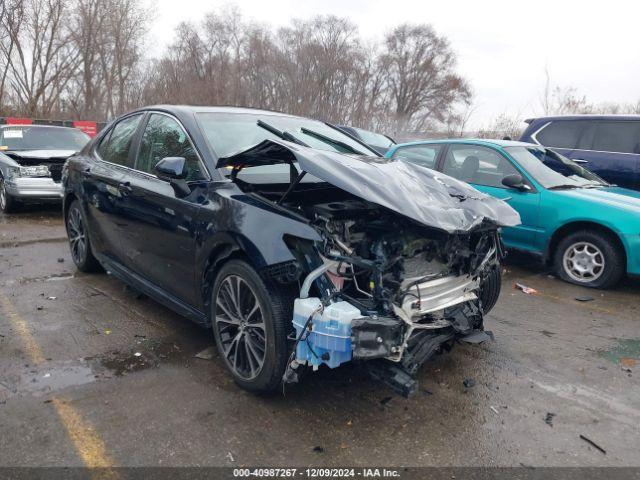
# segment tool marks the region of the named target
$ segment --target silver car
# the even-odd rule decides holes
[[[83,132],[74,128],[39,125],[1,125],[0,130],[0,209],[7,213],[12,212],[21,203],[61,201],[62,197],[61,174],[64,163],[68,157],[81,150],[91,138]]]

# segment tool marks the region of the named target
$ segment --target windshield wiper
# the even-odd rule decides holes
[[[359,155],[364,155],[364,153],[360,151],[348,144],[339,140],[326,136],[322,134],[306,128],[302,126],[301,132],[305,134],[313,137],[327,144],[339,147],[351,153]]]
[[[294,135],[287,131],[282,131],[271,125],[261,120],[257,120],[257,125],[262,128],[268,131],[283,140],[292,142],[302,146],[309,147],[308,145],[294,136]]]
[[[583,188],[583,186],[574,184],[560,184],[562,185],[557,185],[550,187],[548,187],[548,190],[555,190],[570,189],[574,189]]]

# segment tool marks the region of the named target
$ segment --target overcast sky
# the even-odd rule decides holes
[[[483,0],[439,1],[416,0],[238,0],[156,0],[156,17],[151,30],[152,52],[156,54],[171,40],[174,28],[180,21],[200,19],[206,12],[231,4],[237,5],[246,17],[254,21],[279,26],[288,24],[291,18],[307,18],[317,14],[333,14],[348,18],[358,26],[363,40],[380,40],[385,32],[402,22],[431,23],[438,33],[447,37],[458,56],[458,70],[469,80],[474,92],[475,110],[470,122],[474,128],[482,126],[501,113],[527,118],[540,113],[540,98],[545,82],[545,67],[549,71],[552,85],[574,86],[592,102],[635,102],[640,100],[640,3],[636,0],[581,1],[553,0],[517,1]]]

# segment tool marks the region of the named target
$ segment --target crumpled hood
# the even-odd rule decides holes
[[[65,160],[76,153],[74,150],[19,150],[15,151],[5,151],[4,153],[8,156],[17,160],[24,159],[54,160]]]
[[[283,141],[266,140],[257,145],[234,155],[219,159],[217,167],[253,166],[296,162],[300,169],[334,186],[363,199],[387,208],[427,226],[453,233],[467,232],[482,223],[485,219],[499,226],[514,226],[520,224],[519,214],[503,201],[486,195],[474,189],[465,183],[421,166],[384,158],[348,155],[309,148]]]

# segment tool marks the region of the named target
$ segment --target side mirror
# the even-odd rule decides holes
[[[165,157],[156,164],[154,168],[160,178],[165,179],[185,179],[187,174],[186,165],[186,161],[184,157]]]
[[[501,182],[505,187],[522,191],[528,191],[532,189],[525,183],[523,177],[518,174],[512,174],[504,177]]]
[[[173,188],[175,193],[179,197],[183,197],[187,196],[191,193],[191,189],[185,180],[187,173],[186,161],[184,157],[165,157],[158,162],[155,166],[154,169],[160,179],[163,180],[168,181]]]

